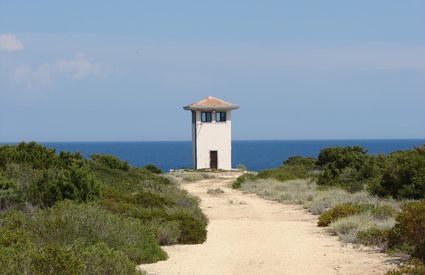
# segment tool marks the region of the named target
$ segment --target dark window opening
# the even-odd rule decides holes
[[[201,121],[204,122],[212,122],[212,112],[202,112],[201,115]]]
[[[216,121],[219,122],[225,122],[227,118],[226,119],[226,115],[227,113],[225,112],[216,112]]]

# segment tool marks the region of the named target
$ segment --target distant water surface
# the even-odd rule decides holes
[[[353,146],[357,145],[365,147],[371,154],[388,153],[395,151],[408,149],[425,144],[425,139],[410,140],[300,140],[292,141],[288,140],[282,141],[233,141],[233,157],[232,162],[234,167],[238,164],[243,164],[250,170],[256,171],[279,166],[285,160],[289,157],[295,155],[316,157],[322,148],[334,146]],[[191,158],[191,142],[187,141],[171,141],[169,142],[47,142],[41,143],[50,148],[55,148],[58,152],[62,150],[77,152],[79,150],[86,158],[95,153],[106,153],[115,155],[135,166],[142,166],[151,163],[166,171],[173,169],[188,167],[192,167]]]

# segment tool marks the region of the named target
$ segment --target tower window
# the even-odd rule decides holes
[[[212,112],[201,112],[201,121],[204,122],[212,122]]]
[[[226,120],[226,112],[216,112],[216,122],[225,122]]]

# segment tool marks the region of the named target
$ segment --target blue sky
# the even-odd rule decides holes
[[[241,105],[233,117],[233,139],[308,139],[425,138],[425,0],[391,1],[385,0],[363,1],[146,1],[0,1],[0,141],[93,141],[144,140],[190,140],[190,115],[181,108],[210,94]]]

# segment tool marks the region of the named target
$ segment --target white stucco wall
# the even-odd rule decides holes
[[[196,127],[193,127],[193,138],[196,134],[196,150],[194,150],[194,155],[196,152],[197,169],[210,168],[210,151],[218,151],[218,169],[230,170],[231,168],[231,111],[227,111],[227,122],[215,122],[215,114],[213,113],[213,122],[201,122],[201,112],[196,110]]]

